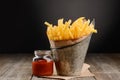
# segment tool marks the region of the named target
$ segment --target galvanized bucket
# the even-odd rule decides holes
[[[60,41],[50,41],[51,49],[53,53],[53,55],[55,62],[57,73],[58,75],[69,76],[79,76],[81,72],[82,67],[84,62],[87,51],[91,37],[91,35],[87,36],[86,36],[82,38],[76,40]]]

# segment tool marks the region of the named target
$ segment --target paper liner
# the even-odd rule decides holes
[[[44,78],[55,79],[65,79],[66,80],[74,78],[88,77],[93,77],[95,75],[89,71],[90,65],[85,63],[84,64],[82,68],[81,73],[79,76],[61,76],[57,75],[57,73],[55,67],[54,68],[54,72],[52,76],[43,76],[40,78]]]
[[[80,42],[89,36],[80,37],[82,38],[74,39],[74,40],[60,40],[60,41],[53,41],[53,40],[49,40],[51,46],[51,48],[59,48],[64,46],[72,45],[77,43]],[[90,36],[90,35],[89,35]]]

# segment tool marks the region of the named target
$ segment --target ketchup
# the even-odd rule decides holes
[[[38,76],[51,76],[53,73],[53,61],[48,61],[43,59],[41,60],[33,61],[32,63],[32,67],[33,75]]]

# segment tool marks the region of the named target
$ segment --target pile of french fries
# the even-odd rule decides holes
[[[85,17],[81,17],[77,19],[77,20],[72,23],[72,22],[73,21],[69,20],[64,23],[63,24],[63,19],[59,19],[58,21],[58,25],[54,25],[47,22],[45,22],[45,25],[47,25],[47,35],[50,41],[51,40],[57,41],[60,40],[65,40],[76,39],[80,38],[84,36],[86,36],[92,33],[97,33],[97,31],[98,30],[94,29],[94,25],[92,23],[91,24],[89,19],[87,20],[86,21]]]

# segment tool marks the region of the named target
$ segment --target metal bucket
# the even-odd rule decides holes
[[[52,50],[55,63],[57,72],[58,75],[69,76],[79,76],[81,72],[81,71],[85,58],[89,44],[91,36],[91,35],[84,37],[80,39],[75,40],[61,41],[50,41],[51,48]]]

